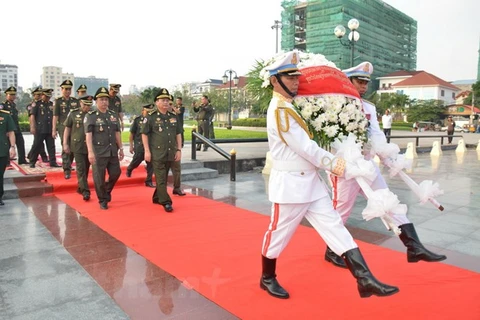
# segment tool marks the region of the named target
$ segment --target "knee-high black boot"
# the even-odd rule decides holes
[[[342,268],[347,268],[345,262],[342,257],[339,256],[334,252],[327,246],[326,252],[324,257],[326,261],[331,263],[336,266]]]
[[[344,258],[347,265],[352,274],[357,280],[358,290],[361,298],[370,297],[371,295],[382,296],[387,296],[392,295],[398,292],[400,290],[396,287],[392,286],[382,283],[376,279],[370,271],[358,247],[345,252],[342,256]]]
[[[421,260],[431,262],[441,261],[446,259],[446,255],[439,255],[432,252],[425,248],[419,239],[413,224],[410,223],[399,226],[401,230],[400,238],[403,243],[407,248],[407,262],[417,262]]]
[[[269,294],[273,296],[282,299],[286,299],[290,297],[287,291],[281,287],[276,278],[275,269],[276,271],[276,259],[268,259],[262,255],[262,275],[260,283],[260,287],[264,290],[266,290]]]

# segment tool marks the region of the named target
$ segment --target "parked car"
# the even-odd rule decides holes
[[[454,132],[458,132],[465,133],[469,132],[468,129],[465,129],[457,125],[454,128]],[[442,133],[447,131],[447,126],[445,126],[441,128]]]

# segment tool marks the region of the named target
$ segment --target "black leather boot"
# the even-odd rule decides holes
[[[400,290],[396,287],[392,286],[382,283],[376,279],[370,271],[358,247],[345,252],[342,256],[345,260],[346,264],[354,277],[357,279],[358,290],[361,298],[371,297],[371,295],[382,296],[387,296],[392,295],[398,292]]]
[[[327,246],[327,248],[325,254],[325,259],[326,261],[331,263],[336,266],[342,268],[347,268],[347,266],[345,263],[345,262],[342,257],[339,256],[334,252]]]
[[[265,290],[271,295],[277,298],[284,299],[288,299],[289,295],[283,287],[282,288],[276,279],[275,269],[276,271],[276,259],[268,259],[262,255],[262,275],[260,283],[260,287]]]
[[[441,261],[446,259],[446,255],[439,255],[432,252],[425,248],[419,239],[413,224],[410,223],[399,226],[401,230],[400,238],[403,243],[407,248],[407,262],[417,262],[421,260],[429,262],[434,262]]]

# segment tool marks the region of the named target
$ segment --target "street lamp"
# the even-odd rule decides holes
[[[356,19],[351,19],[348,23],[348,27],[351,31],[348,35],[348,42],[343,42],[341,38],[345,35],[346,31],[345,27],[341,25],[336,26],[334,30],[334,32],[335,36],[339,39],[341,44],[346,47],[351,48],[351,56],[350,67],[353,67],[354,63],[354,48],[355,44],[359,39],[360,35],[358,31],[357,30],[359,26],[359,21]]]
[[[276,53],[278,53],[278,30],[282,28],[282,26],[281,21],[278,20],[274,20],[274,25],[270,27],[272,28],[270,29],[276,29]]]
[[[232,129],[231,117],[232,107],[232,73],[235,75],[233,79],[234,85],[237,86],[239,81],[237,74],[234,70],[230,69],[226,70],[222,78],[223,84],[226,84],[228,80],[229,82],[229,95],[228,116],[228,120],[227,129]],[[229,76],[226,76],[228,72]]]

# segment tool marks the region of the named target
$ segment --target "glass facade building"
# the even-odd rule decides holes
[[[295,48],[304,51],[323,54],[328,59],[334,62],[341,70],[351,67],[351,48],[342,45],[339,40],[334,34],[334,30],[337,25],[342,25],[347,29],[347,33],[341,40],[346,44],[350,30],[347,26],[349,19],[356,18],[360,23],[358,30],[360,37],[354,48],[353,64],[356,65],[364,61],[370,61],[374,67],[374,72],[372,78],[374,82],[372,87],[377,88],[378,84],[374,78],[400,70],[415,70],[417,58],[417,21],[380,0],[329,0],[301,1],[283,0],[282,5],[282,34],[281,47],[284,52]]]

